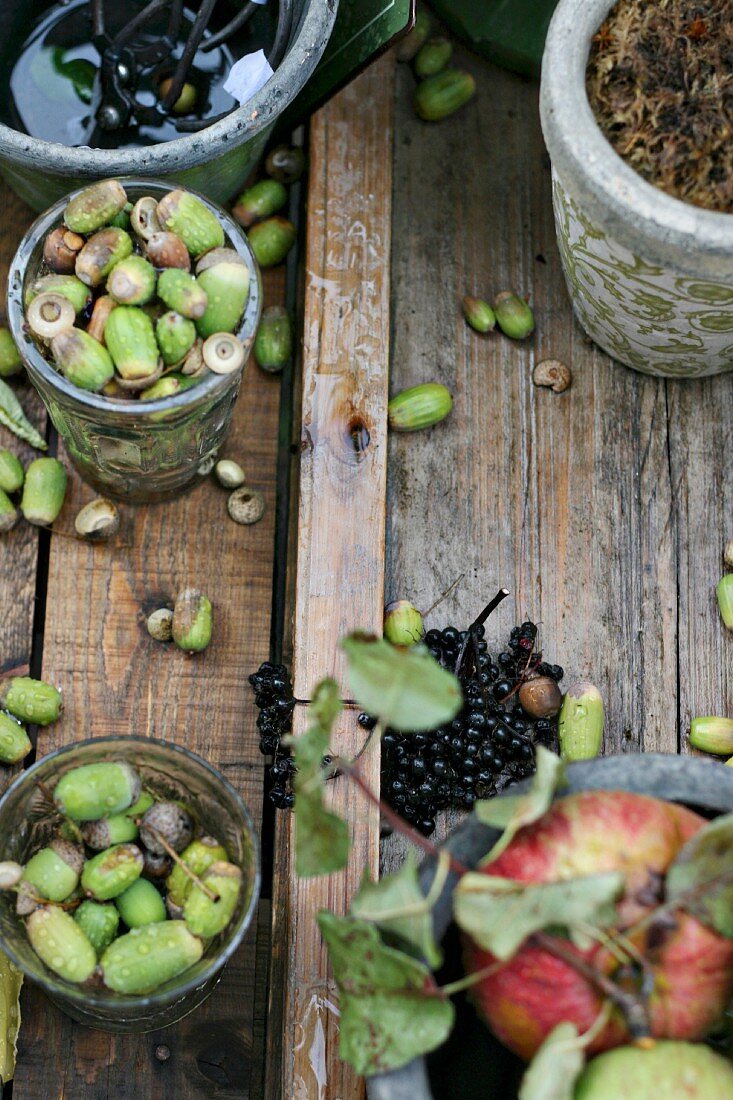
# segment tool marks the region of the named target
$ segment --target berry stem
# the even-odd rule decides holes
[[[443,602],[447,599],[464,578],[466,572],[462,572],[451,584],[446,591],[443,592],[426,611],[421,614],[424,620]]]
[[[135,823],[139,828],[142,823],[146,830],[151,833],[172,860],[181,868],[184,873],[205,895],[210,900],[215,903],[220,900],[220,896],[209,888],[201,879],[185,862],[160,832],[153,826],[139,818]]]

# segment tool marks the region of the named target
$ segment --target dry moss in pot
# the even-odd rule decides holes
[[[674,66],[647,66],[647,75],[662,77],[662,84],[642,83],[637,113],[631,120],[621,78],[613,85],[605,68],[621,55],[612,30],[615,6],[610,0],[561,0],[549,29],[543,64],[541,106],[543,130],[553,164],[553,196],[558,242],[566,278],[576,315],[590,337],[614,358],[639,371],[665,377],[696,377],[728,371],[733,365],[733,217],[725,211],[725,180],[716,180],[730,154],[722,147],[707,179],[692,181],[694,173],[684,168],[687,152],[692,158],[701,135],[685,134],[690,111],[685,96],[675,97],[664,84]],[[679,52],[678,82],[685,85],[686,69],[700,71],[704,28],[691,21],[687,36],[677,36],[673,45]],[[665,48],[657,29],[642,24],[636,27],[643,49],[649,49],[649,30],[658,60]],[[671,26],[691,6],[684,0],[665,6]],[[622,0],[618,10],[633,28],[633,0]],[[674,151],[661,146],[665,132],[679,135]],[[600,121],[590,104],[589,86]],[[620,71],[630,63],[627,51]]]

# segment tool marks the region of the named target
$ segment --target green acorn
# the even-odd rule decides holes
[[[396,431],[413,431],[432,426],[447,417],[453,407],[453,397],[444,385],[437,383],[425,383],[407,389],[396,395],[390,401],[388,407],[389,426]]]
[[[254,349],[255,358],[260,367],[272,373],[282,370],[288,363],[292,354],[292,328],[288,311],[279,305],[265,309],[255,338]]]
[[[63,465],[58,459],[45,457],[36,459],[30,463],[26,472],[20,508],[27,522],[38,525],[50,525],[56,520],[63,506],[67,485],[67,475]]]
[[[202,317],[207,309],[208,301],[207,295],[200,281],[196,279],[189,273],[177,268],[167,268],[161,274],[158,281],[158,295],[168,308],[178,313],[183,317],[196,320]]]
[[[273,148],[268,154],[265,161],[265,170],[271,178],[282,184],[288,185],[297,181],[302,175],[306,167],[305,155],[300,147],[293,145],[282,144]]]
[[[690,736],[690,744],[698,750],[717,755],[729,756],[733,751],[733,720],[725,717],[707,716],[694,718],[691,723]]]
[[[453,51],[452,45],[448,39],[442,36],[437,36],[426,41],[420,48],[414,60],[414,68],[416,76],[421,80],[438,74],[447,66]]]
[[[155,292],[157,276],[155,269],[147,260],[138,255],[131,255],[114,266],[108,278],[106,288],[109,295],[119,304],[135,306],[144,304],[152,298]]]
[[[14,528],[20,515],[15,506],[3,489],[0,489],[0,534],[6,533]]]
[[[180,648],[190,653],[203,651],[211,641],[213,621],[212,606],[210,600],[196,589],[190,588],[180,593],[176,599],[172,626],[173,640]]]
[[[4,712],[0,711],[0,762],[10,765],[18,763],[28,755],[32,748],[32,744],[23,725]]]
[[[725,626],[729,629],[733,629],[733,573],[723,575],[716,588],[716,593],[720,614]]]
[[[182,862],[199,878],[211,866],[219,861],[227,861],[228,857],[226,850],[218,841],[209,836],[203,836],[189,844],[181,853]],[[179,864],[176,864],[167,879],[166,884],[169,896],[174,904],[183,906],[193,885],[193,881]]]
[[[496,316],[490,305],[482,299],[470,296],[464,296],[462,303],[464,316],[468,324],[476,331],[483,334],[493,330],[496,324]]]
[[[72,917],[82,930],[95,950],[98,958],[116,937],[120,919],[119,913],[113,904],[101,903],[88,899],[79,904]]]
[[[146,378],[157,372],[159,353],[152,321],[142,309],[136,307],[118,306],[110,315],[105,326],[105,339],[109,353],[120,376],[126,380],[136,380]]]
[[[22,360],[17,347],[8,328],[4,326],[0,326],[0,379],[8,378],[18,373],[22,370]]]
[[[130,256],[133,250],[132,239],[126,231],[111,226],[99,231],[89,238],[77,256],[75,271],[77,278],[87,286],[98,287],[110,273],[116,264]]]
[[[53,905],[36,909],[26,920],[26,930],[31,946],[48,968],[65,980],[74,983],[81,983],[90,978],[97,964],[96,952],[78,923],[66,912]]]
[[[86,894],[99,902],[113,899],[120,895],[140,877],[143,869],[143,856],[139,848],[131,843],[121,843],[101,852],[86,862],[81,875],[81,885]]]
[[[54,902],[65,901],[77,887],[84,862],[84,857],[79,847],[65,840],[55,839],[50,846],[36,852],[27,863],[24,870],[24,881],[30,884],[43,899]]]
[[[28,677],[13,677],[0,683],[0,706],[22,721],[43,726],[47,725],[57,720],[63,709],[63,701],[61,693],[53,685]]]
[[[152,882],[146,879],[140,878],[115,899],[115,905],[123,921],[130,929],[142,927],[155,923],[165,921],[167,916],[165,904],[163,898]]]
[[[59,780],[54,790],[54,802],[60,813],[78,822],[95,821],[107,815],[114,815],[127,810],[141,797],[141,783],[138,774],[129,764],[122,762],[103,762],[78,766],[65,773]]]
[[[505,291],[498,295],[494,303],[494,309],[498,326],[504,334],[512,339],[521,340],[529,336],[534,330],[534,318],[532,310],[524,300],[513,293]]]
[[[24,479],[24,469],[18,457],[7,449],[0,449],[0,488],[7,493],[11,493],[16,492],[21,489]]]
[[[181,237],[190,253],[196,257],[212,248],[224,246],[225,237],[223,227],[213,213],[195,196],[179,189],[169,193],[158,203],[157,210],[158,219],[163,227]]]
[[[184,921],[189,930],[194,934],[206,939],[216,936],[225,929],[233,917],[241,891],[242,883],[242,874],[241,869],[230,862],[214,862],[201,877],[202,883],[216,894],[216,901],[212,900],[197,884],[193,883],[184,906]]]
[[[268,268],[281,263],[285,258],[295,242],[297,234],[295,227],[291,222],[279,216],[272,216],[252,226],[247,234],[250,245],[257,261],[261,268]]]
[[[120,212],[110,219],[108,224],[112,227],[129,230],[131,223],[131,216],[132,204],[128,202],[124,208]]]
[[[81,827],[81,834],[87,846],[96,851],[101,851],[118,844],[125,843],[138,839],[139,829],[135,819],[136,815],[127,810],[97,820],[85,822]]]
[[[51,340],[51,351],[55,362],[62,374],[73,384],[84,390],[98,392],[114,377],[114,366],[107,348],[87,332],[77,328],[72,328],[58,334]]]
[[[396,48],[396,56],[398,61],[405,62],[413,60],[429,36],[432,25],[432,21],[428,13],[421,9],[416,14],[414,27],[406,36],[401,39]]]
[[[391,602],[385,609],[383,632],[386,639],[392,644],[398,646],[410,646],[420,641],[423,635],[423,621],[421,613],[407,599]]]
[[[571,685],[566,691],[558,719],[558,733],[560,748],[560,754],[563,760],[572,761],[591,759],[598,755],[602,746],[604,719],[603,699],[597,688],[591,683],[582,681]]]
[[[178,97],[169,109],[178,114],[186,114],[192,111],[196,101],[197,95],[197,90],[194,84],[188,83],[184,83]],[[172,78],[167,78],[161,82],[158,91],[159,100],[165,100],[172,86]]]
[[[232,214],[239,224],[246,228],[258,221],[274,214],[284,206],[287,200],[287,192],[283,184],[274,179],[263,179],[244,191],[239,197],[232,210]]]
[[[204,339],[218,333],[234,333],[239,324],[249,296],[250,277],[248,268],[242,264],[224,262],[207,269],[197,277],[197,283],[206,293],[208,304],[204,314],[196,322],[197,333]]]
[[[160,378],[149,387],[141,391],[139,395],[141,401],[151,401],[173,396],[182,391],[181,380],[173,374],[170,374]]]
[[[415,93],[415,109],[420,118],[427,121],[439,121],[451,115],[471,99],[475,93],[475,81],[471,74],[450,68],[429,77],[419,84]]]
[[[38,295],[50,293],[57,294],[68,299],[72,304],[77,314],[85,310],[92,300],[92,293],[84,283],[74,275],[51,274],[37,279],[27,288],[25,295],[25,303],[26,309]]]
[[[167,920],[135,929],[115,940],[102,955],[101,964],[105,985],[114,991],[125,994],[140,994],[151,992],[164,983],[172,980],[199,960],[203,953],[203,943],[188,930],[181,920]]]
[[[117,180],[107,179],[89,186],[70,199],[64,211],[64,222],[69,229],[78,234],[87,235],[107,224],[126,207],[128,199],[123,187]]]

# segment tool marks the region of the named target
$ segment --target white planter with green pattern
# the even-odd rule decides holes
[[[577,317],[589,336],[614,358],[638,371],[664,377],[697,377],[733,370],[733,215],[711,212],[677,200],[644,181],[612,148],[597,125],[587,98],[585,74],[592,38],[613,5],[614,0],[561,0],[549,30],[543,65],[541,106],[543,130],[553,164],[553,198],[558,242],[567,283]]]

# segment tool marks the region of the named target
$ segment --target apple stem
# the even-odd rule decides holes
[[[650,1035],[651,1031],[648,1009],[642,998],[621,988],[615,982],[558,940],[544,932],[538,932],[533,935],[532,939],[536,945],[567,964],[593,985],[621,1011],[633,1040],[641,1039]]]

